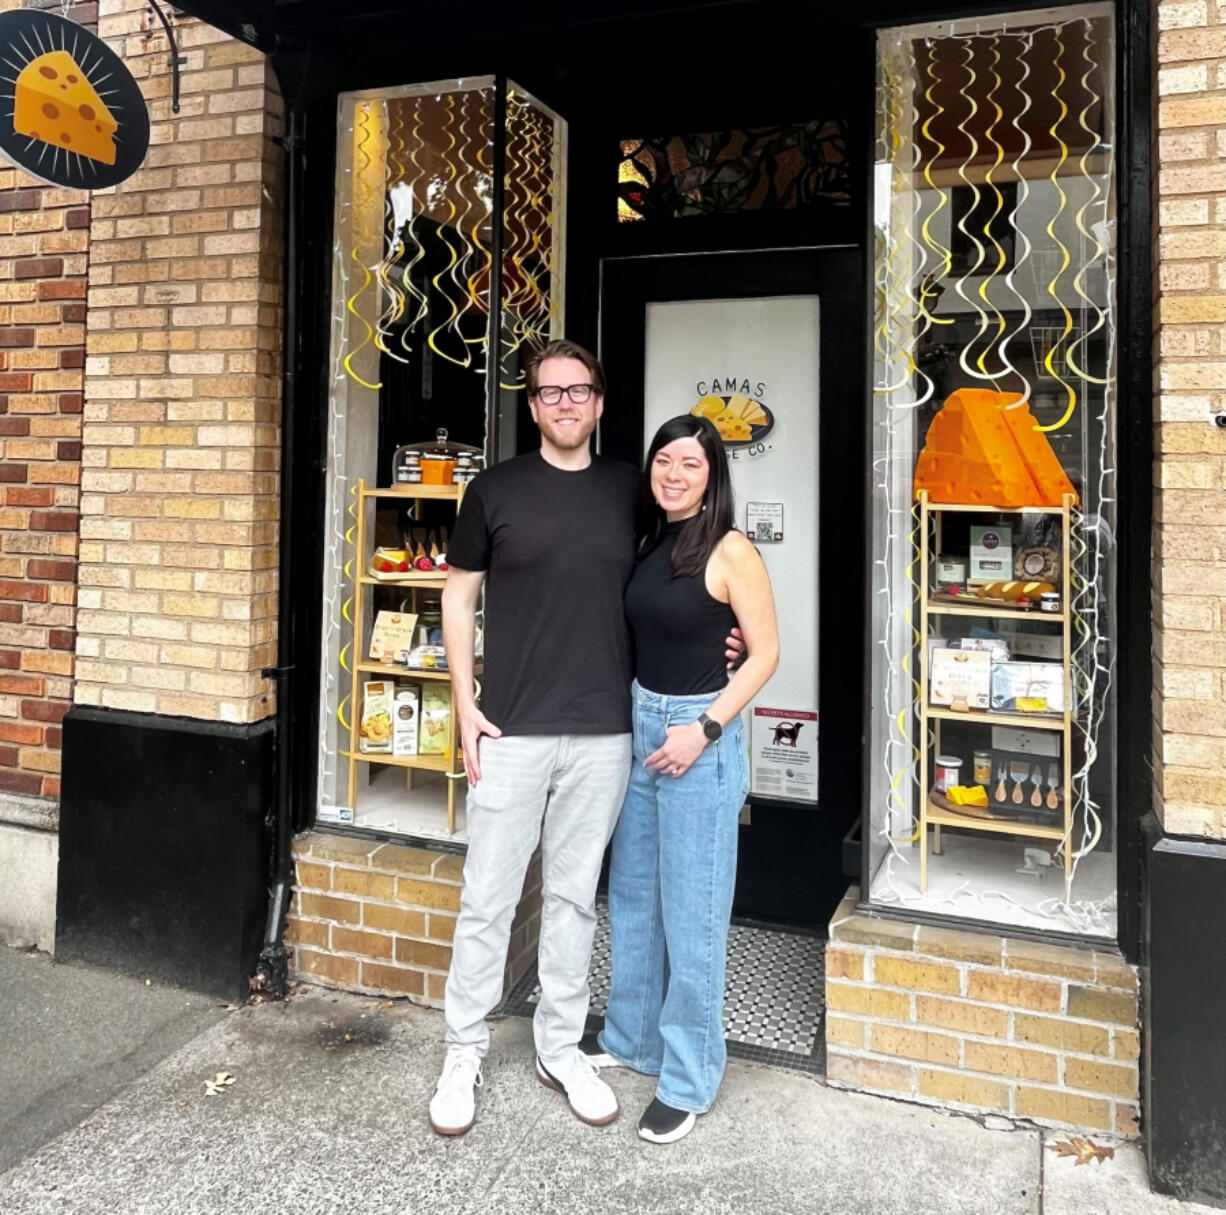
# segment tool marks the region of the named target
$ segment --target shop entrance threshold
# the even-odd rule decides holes
[[[724,1024],[729,1057],[824,1077],[825,1071],[824,937],[787,931],[734,918],[729,933],[725,990]],[[598,921],[591,963],[589,1024],[598,1024],[603,1018],[609,992],[611,956],[607,901],[598,900]],[[535,962],[504,1000],[500,1012],[507,1016],[533,1016],[540,993]]]

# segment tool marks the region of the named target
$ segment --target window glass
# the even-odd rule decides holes
[[[878,904],[1043,930],[1107,937],[1115,935],[1114,451],[1116,418],[1114,290],[1113,49],[1111,9],[1095,6],[885,31],[878,38],[878,139],[875,172],[875,359],[873,413],[873,625],[869,899]]]

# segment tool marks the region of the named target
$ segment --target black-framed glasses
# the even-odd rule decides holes
[[[590,400],[594,390],[590,383],[583,383],[566,386],[548,385],[539,385],[535,395],[543,404],[551,406],[558,404],[564,394],[568,396],[571,402],[577,405],[585,404]]]

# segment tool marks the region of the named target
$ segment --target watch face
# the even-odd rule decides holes
[[[719,723],[709,718],[704,718],[702,723],[704,732],[707,738],[712,741],[718,740],[722,733],[722,728]]]

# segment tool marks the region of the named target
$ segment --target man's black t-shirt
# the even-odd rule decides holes
[[[507,735],[621,733],[631,730],[629,684],[631,668],[623,605],[624,588],[634,565],[634,510],[639,473],[629,466],[594,455],[589,467],[578,472],[557,469],[536,452],[501,463],[480,474],[466,491],[446,558],[457,569],[487,572],[482,712]]]

